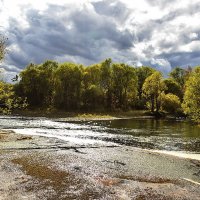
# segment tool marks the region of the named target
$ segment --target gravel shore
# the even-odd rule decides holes
[[[12,131],[0,131],[0,200],[43,199],[79,199],[83,200],[92,199],[115,199],[124,200],[132,199],[141,200],[146,199],[151,200],[168,199],[199,200],[200,194],[200,162],[196,160],[178,158],[174,156],[166,155],[147,151],[131,147],[116,145],[85,145],[74,145],[71,143],[53,138],[49,138],[14,134]]]

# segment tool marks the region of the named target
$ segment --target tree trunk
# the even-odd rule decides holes
[[[154,112],[154,96],[151,96],[151,112]]]
[[[160,108],[160,104],[157,96],[156,99],[156,112],[159,112]]]

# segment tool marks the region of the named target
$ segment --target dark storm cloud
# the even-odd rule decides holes
[[[151,20],[149,21],[147,22],[149,23],[142,24],[138,24],[136,28],[136,30],[138,42],[148,41],[151,39],[153,33],[158,27],[162,28],[162,26],[155,20]]]
[[[46,10],[41,11],[24,5],[21,11],[25,17],[26,27],[22,23],[22,19],[9,17],[9,27],[7,30],[9,40],[8,42],[11,49],[6,58],[6,63],[9,67],[5,67],[8,71],[12,71],[12,65],[18,68],[13,67],[13,71],[18,71],[22,69],[30,62],[40,63],[47,59],[54,59],[58,61],[72,61],[82,63],[86,65],[101,61],[106,58],[111,57],[115,61],[135,64],[140,63],[144,65],[152,65],[166,72],[172,67],[190,65],[196,65],[200,63],[198,45],[192,44],[192,48],[184,46],[193,43],[199,42],[200,38],[200,29],[199,25],[184,21],[176,22],[179,17],[190,17],[200,13],[200,5],[198,2],[192,3],[186,7],[178,7],[177,0],[147,0],[150,9],[157,7],[161,12],[154,18],[148,17],[148,10],[139,12],[136,7],[131,9],[121,0],[101,0],[80,6],[74,5],[61,5],[49,4]],[[141,16],[141,20],[137,15]]]
[[[21,53],[19,52],[11,52],[7,55],[9,62],[8,60],[8,64],[12,65],[16,65],[17,62],[17,67],[23,69],[27,64],[30,60],[27,60],[29,59],[25,56],[27,55],[22,55],[22,51]]]
[[[77,36],[80,35],[83,40],[82,39],[83,43],[85,41],[91,45],[95,45],[96,41],[98,44],[99,40],[106,40],[111,42],[119,49],[125,49],[130,48],[133,44],[133,40],[134,38],[132,34],[127,30],[123,31],[119,31],[115,22],[112,20],[104,16],[96,14],[97,13],[90,13],[86,10],[81,11],[83,12],[77,11],[73,12],[70,18],[73,23],[74,27],[74,31],[76,32]]]
[[[175,67],[176,66],[181,66],[185,67],[190,66],[196,66],[200,64],[200,51],[196,51],[192,52],[179,52],[173,53],[163,54],[171,64],[171,65]]]
[[[86,8],[81,9],[68,9],[70,7],[49,5],[48,9],[41,13],[37,10],[29,9],[26,14],[26,20],[28,24],[28,28],[21,28],[20,23],[16,19],[10,18],[9,24],[10,24],[8,32],[10,40],[10,44],[15,44],[20,50],[20,54],[14,50],[8,57],[8,62],[15,65],[20,68],[24,68],[28,61],[32,61],[37,63],[41,63],[46,59],[55,59],[55,57],[61,57],[65,55],[83,57],[81,58],[95,62],[100,61],[102,55],[106,49],[108,51],[113,48],[120,50],[126,50],[133,46],[134,36],[127,30],[122,31],[118,30],[117,25],[114,20],[106,17]]]

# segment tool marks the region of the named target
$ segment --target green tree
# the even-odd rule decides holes
[[[164,91],[166,87],[163,80],[162,74],[160,72],[156,71],[151,76],[147,77],[143,85],[143,94],[144,96],[147,100],[148,101],[147,104],[149,104],[151,112],[154,112],[156,108],[156,112],[159,112],[161,104],[161,95]]]
[[[198,122],[200,122],[200,65],[198,68],[197,66],[190,76],[187,82],[186,83],[186,88],[184,96],[184,100],[182,106],[184,110],[185,114],[187,114],[194,120]]]
[[[100,86],[103,92],[104,98],[104,104],[106,108],[107,109],[111,110],[112,108],[112,101],[113,97],[112,86],[112,61],[111,59],[107,59],[101,63],[101,71]]]
[[[86,89],[87,88],[91,86],[89,85],[95,85],[100,87],[101,73],[101,65],[99,64],[95,64],[90,66],[89,66],[85,68],[84,67],[83,78],[83,83]]]
[[[173,94],[169,93],[167,94],[163,94],[162,97],[162,109],[170,113],[175,113],[180,111],[181,107],[181,103],[179,97]]]
[[[20,97],[16,96],[13,87],[13,85],[11,84],[0,81],[0,112],[4,114],[10,114],[13,110],[18,109],[23,109],[27,107],[27,104],[26,99],[24,99]]]
[[[2,61],[5,55],[6,51],[6,40],[7,40],[4,36],[0,35],[0,61]]]
[[[56,68],[57,70],[58,65],[57,63],[53,61],[48,60],[43,63],[44,64],[37,65],[33,64],[29,64],[20,74],[20,81],[15,86],[15,91],[18,96],[22,96],[27,97],[28,103],[32,106],[38,106],[49,107],[52,105],[53,101],[54,81],[54,75]]]
[[[91,107],[95,107],[95,109],[98,107],[105,108],[110,110],[112,106],[112,82],[111,78],[112,68],[112,61],[111,59],[107,59],[99,64],[95,64],[88,67],[84,68],[83,75],[83,87],[82,96],[84,107],[88,108]],[[95,102],[99,102],[99,106],[93,106],[89,103],[87,102],[92,102],[93,99],[92,94],[96,95],[94,96],[99,96],[99,101],[95,101]],[[86,94],[88,94],[87,96],[86,98]]]
[[[190,68],[186,69],[176,68],[170,73],[170,77],[164,80],[161,73],[149,67],[134,68],[122,63],[112,63],[112,59],[107,59],[102,62],[86,67],[72,63],[65,63],[59,64],[54,61],[47,60],[43,63],[38,65],[30,64],[20,73],[20,77],[12,80],[19,80],[14,86],[15,94],[19,97],[27,98],[28,103],[33,107],[50,107],[54,106],[60,109],[71,110],[78,109],[97,110],[127,109],[135,107],[143,108],[142,104],[147,106],[153,111],[159,112],[162,104],[164,110],[170,112],[174,112],[175,107],[179,105],[178,97],[182,100],[183,93],[185,89],[184,85],[186,81],[192,77]],[[9,100],[10,106],[12,101]],[[185,100],[188,94],[186,94]]]
[[[94,85],[90,85],[89,87],[85,89],[82,95],[82,99],[84,103],[84,108],[88,110],[97,110],[101,109],[102,111],[103,103],[103,92],[98,86]]]
[[[53,105],[53,103],[54,87],[55,83],[54,76],[55,72],[58,67],[58,63],[54,61],[48,60],[42,64],[38,66],[39,71],[40,75],[39,73],[40,80],[40,84],[42,88],[39,90],[43,90],[41,92],[43,95],[43,105],[47,107],[49,107]]]
[[[82,75],[82,67],[73,63],[64,63],[60,65],[59,66],[55,72],[55,90],[54,99],[55,105],[59,108],[63,108],[66,110],[70,110],[79,108],[80,104],[81,91]]]
[[[137,105],[140,108],[144,108],[145,104],[147,103],[145,99],[142,94],[142,88],[146,78],[153,74],[156,70],[150,67],[146,66],[141,66],[143,67],[137,67],[136,70],[136,74],[138,78],[138,99],[139,97]]]
[[[164,82],[166,86],[165,92],[166,94],[171,93],[177,96],[181,99],[183,98],[183,93],[182,88],[175,80],[171,78],[168,78],[164,80]]]
[[[129,105],[133,104],[133,103],[137,96],[137,78],[136,73],[134,68],[122,63],[120,64],[116,63],[112,65],[112,83],[113,91],[115,98],[115,104],[117,108],[127,109]]]
[[[189,67],[185,69],[178,67],[177,67],[173,69],[169,75],[171,79],[172,80],[176,83],[177,83],[181,90],[179,92],[177,87],[177,92],[180,94],[175,94],[179,96],[182,101],[185,90],[185,84],[189,77],[192,71],[192,69],[193,68]]]
[[[18,85],[18,87],[16,87],[16,92],[18,92],[17,95],[25,97],[27,97],[27,102],[28,100],[29,105],[34,106],[40,106],[44,103],[45,94],[42,92],[47,88],[43,87],[43,80],[40,75],[40,70],[37,65],[30,63],[20,74],[20,81]]]
[[[179,67],[174,68],[170,73],[169,76],[176,82],[181,86],[183,86],[185,83],[185,70]]]
[[[89,110],[94,110],[104,107],[103,96],[103,91],[101,85],[101,75],[102,73],[101,64],[95,64],[84,68],[83,73],[83,82],[82,80],[83,85],[82,96],[83,108]]]

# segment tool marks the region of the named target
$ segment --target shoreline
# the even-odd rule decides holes
[[[36,109],[38,110],[30,110],[18,111],[11,114],[11,116],[22,117],[30,117],[30,118],[34,117],[43,118],[56,119],[56,121],[61,122],[71,122],[92,121],[106,121],[113,120],[134,119],[147,119],[166,120],[164,119],[172,120],[176,120],[183,121],[183,120],[187,121],[190,120],[184,117],[168,114],[162,114],[158,116],[151,113],[147,110],[137,110],[113,112],[68,112],[56,110],[54,111],[49,111],[44,109],[42,110]],[[192,120],[191,123],[193,123]]]
[[[176,157],[179,158],[187,159],[192,160],[200,161],[200,154],[196,153],[187,152],[181,151],[173,151],[157,150],[148,150],[146,151],[154,152],[159,154],[163,154]]]
[[[94,198],[99,199],[136,199],[140,197],[151,199],[160,199],[160,197],[174,199],[192,199],[197,200],[200,194],[199,187],[200,178],[198,174],[200,170],[200,161],[180,158],[174,156],[161,154],[154,152],[150,152],[142,149],[125,146],[118,146],[114,147],[104,146],[78,146],[53,138],[47,138],[35,136],[17,134],[12,132],[1,131],[0,138],[0,176],[4,178],[0,180],[0,196],[4,199],[10,199],[12,198],[21,199],[25,197],[32,199],[54,198],[65,199],[64,195],[70,196],[75,199],[79,198],[84,199]],[[65,188],[73,188],[71,191]]]
[[[78,120],[90,119],[90,120],[94,119],[97,120],[101,120],[108,119],[106,120],[119,119],[138,118],[156,118],[156,116],[151,114],[149,111],[145,110],[137,110],[125,111],[101,112],[86,112],[82,111],[78,112],[70,112],[57,110],[53,111],[45,110],[46,109],[39,110],[41,109],[35,109],[37,110],[32,110],[16,111],[12,114],[17,116],[32,117],[38,117],[57,118],[66,118]],[[173,116],[169,115],[169,118],[172,118],[176,116]]]
[[[147,149],[136,147],[131,147],[134,149],[143,152],[143,151],[146,152],[159,154],[160,156],[164,155],[176,157],[179,159],[186,159],[200,161],[200,154],[198,153],[189,152],[185,151],[173,151],[161,150],[151,149]],[[22,135],[22,137],[27,138],[38,137],[42,137],[47,139],[51,138],[54,139],[58,139],[62,140],[63,139],[58,138],[54,136],[50,137],[49,135],[48,137],[44,135],[38,135],[22,133],[17,133],[12,130],[10,131],[17,135]],[[72,121],[68,120],[70,121],[63,121],[66,122],[78,122],[76,121]],[[117,146],[121,146],[122,145],[114,144]],[[67,142],[66,141],[66,140],[63,140],[63,141]],[[58,121],[60,122],[59,119]],[[62,123],[62,120],[61,121]]]

